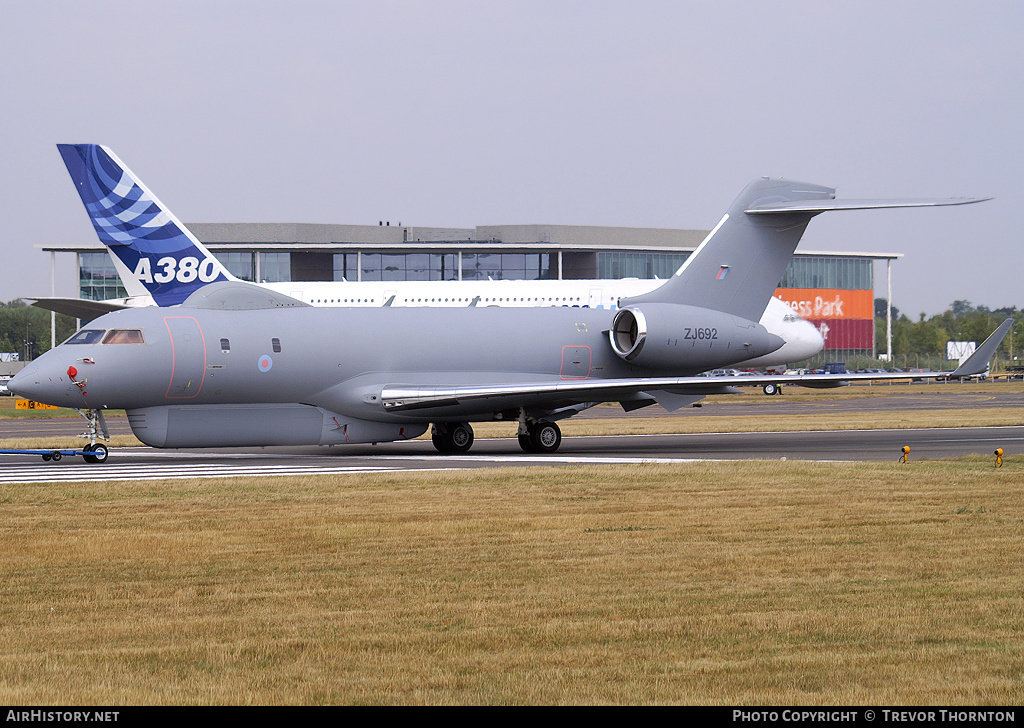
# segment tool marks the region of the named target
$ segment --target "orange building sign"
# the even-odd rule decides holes
[[[815,289],[786,289],[778,288],[774,296],[783,301],[796,313],[816,326],[825,338],[825,350],[860,349],[872,349],[874,345],[874,295],[872,290]]]

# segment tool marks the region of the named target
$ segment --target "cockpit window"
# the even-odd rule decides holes
[[[141,344],[145,343],[142,329],[114,329],[110,330],[82,329],[63,343],[68,344]]]
[[[99,343],[105,332],[104,330],[83,329],[79,331],[64,343],[69,345],[76,344],[94,344]]]
[[[115,329],[108,331],[102,342],[104,344],[145,344],[142,331],[138,329]]]

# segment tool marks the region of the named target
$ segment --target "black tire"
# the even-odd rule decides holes
[[[559,448],[561,441],[561,435],[560,428],[554,422],[538,422],[535,426],[531,428],[530,437],[530,441],[533,448],[533,452],[542,453],[554,453]]]
[[[59,451],[54,451],[51,455],[52,460],[55,462],[61,461],[62,455]]]
[[[448,437],[454,454],[461,454],[469,451],[474,441],[474,434],[471,426],[467,423],[458,423],[450,427]]]
[[[448,423],[446,424],[435,424],[432,434],[432,441],[436,450],[443,454],[462,454],[469,451],[474,441],[474,433],[469,423]]]
[[[519,434],[518,437],[519,444],[522,450],[527,453],[531,453],[535,452],[532,445],[531,438],[529,434]]]
[[[778,394],[781,390],[781,386],[774,383],[767,383],[763,387],[764,394],[770,396]]]
[[[84,459],[88,462],[94,464],[101,464],[106,462],[109,452],[107,447],[102,444],[96,444],[91,447],[91,454],[84,456]]]

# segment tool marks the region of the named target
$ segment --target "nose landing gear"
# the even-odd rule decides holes
[[[104,421],[102,410],[96,409],[90,409],[85,412],[78,410],[79,414],[85,418],[88,423],[88,430],[78,437],[89,439],[89,443],[82,448],[83,458],[87,463],[98,464],[104,463],[107,459],[109,452],[108,448],[105,444],[97,443],[97,439],[110,440],[109,431]]]

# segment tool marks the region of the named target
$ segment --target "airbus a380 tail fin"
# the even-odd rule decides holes
[[[133,296],[150,294],[159,307],[179,304],[196,290],[212,282],[235,280],[222,264],[141,182],[108,148],[94,144],[58,144],[58,148],[100,240],[109,250],[128,293]]]
[[[622,307],[638,303],[677,303],[721,311],[752,321],[759,320],[784,273],[785,269],[811,218],[823,211],[956,205],[979,202],[989,198],[874,200],[836,200],[833,188],[781,179],[761,178],[748,185],[735,201],[721,220],[672,278],[661,287],[649,293],[621,301]]]

